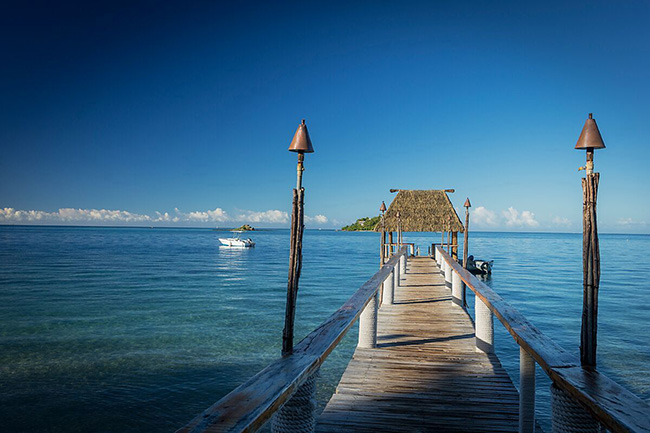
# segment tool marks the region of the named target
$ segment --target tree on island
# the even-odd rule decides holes
[[[377,216],[375,217],[366,217],[358,219],[355,223],[344,227],[340,230],[347,231],[371,231],[380,223],[381,217]]]
[[[247,224],[245,224],[240,227],[234,230],[235,231],[254,231],[255,229],[251,226]]]

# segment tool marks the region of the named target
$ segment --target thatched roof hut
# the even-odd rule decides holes
[[[449,198],[444,190],[399,190],[398,194],[390,205],[385,215],[385,230],[389,232],[398,230],[397,214],[399,210],[401,222],[401,228],[403,232],[464,232],[464,227]],[[379,222],[374,231],[382,231],[382,226]]]

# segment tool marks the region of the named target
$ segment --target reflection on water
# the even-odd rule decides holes
[[[228,233],[210,230],[0,227],[0,406],[0,416],[7,431],[170,431],[180,426],[279,356],[286,294],[289,230],[255,231],[256,248],[221,248],[218,239]],[[484,280],[544,332],[567,349],[578,352],[582,292],[581,235],[471,233],[469,254],[494,261],[493,275]],[[645,342],[650,327],[644,307],[650,300],[650,284],[642,273],[630,273],[630,263],[643,263],[650,249],[650,236],[602,235],[601,239],[602,273],[599,321],[599,368],[648,401],[650,397],[650,346]],[[339,307],[378,267],[378,234],[372,233],[305,231],[304,256],[296,319],[296,340],[300,340]],[[355,347],[356,326],[323,366],[317,394],[321,406],[328,400]],[[498,324],[495,328],[497,353],[514,381],[518,382],[518,347]],[[543,422],[548,423],[548,380],[538,370],[538,413]],[[407,234],[405,240],[425,248],[440,237]]]

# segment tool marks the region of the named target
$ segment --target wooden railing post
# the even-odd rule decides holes
[[[459,306],[464,307],[464,298],[465,284],[458,273],[452,271],[452,303]]]
[[[314,413],[316,406],[315,392],[316,390],[316,381],[318,377],[318,370],[302,384],[294,394],[274,415],[271,422],[271,429],[272,433],[309,433],[314,432],[316,423]]]
[[[589,412],[564,391],[554,384],[551,384],[551,401],[552,423],[552,433],[597,433],[601,431],[599,423],[593,418]]]
[[[475,328],[476,350],[491,354],[494,350],[494,340],[493,317],[493,313],[477,295],[475,298],[475,319],[476,321]]]
[[[358,347],[363,348],[375,348],[377,340],[377,314],[379,303],[379,297],[376,293],[370,300],[360,315],[359,322],[359,326]]]
[[[382,304],[391,305],[394,303],[394,271],[392,271],[383,283],[383,293]]]
[[[520,347],[520,372],[519,407],[519,433],[533,433],[536,431],[535,424],[535,371],[536,365],[535,361],[524,349]]]
[[[400,258],[399,264],[400,268],[400,273],[404,275],[406,274],[406,268],[407,262],[406,255],[402,255]]]

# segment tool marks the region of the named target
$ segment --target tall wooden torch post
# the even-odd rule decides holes
[[[580,349],[581,366],[588,368],[596,368],[598,295],[600,274],[600,260],[596,213],[596,203],[599,180],[599,173],[594,173],[593,155],[595,149],[601,149],[605,146],[595,121],[590,113],[581,133],[575,148],[586,150],[586,166],[578,169],[586,171],[586,177],[582,179],[583,199],[583,304]],[[595,433],[603,431],[598,421],[565,391],[553,383],[551,387],[551,399],[553,431],[566,432],[577,431]],[[521,349],[519,362],[532,367],[520,369],[521,373],[520,383],[525,384],[524,376],[526,372],[531,378],[531,384],[527,386],[530,392],[520,391],[520,427],[522,418],[521,409],[528,407],[522,400],[521,396],[534,392],[534,360]],[[533,414],[529,418],[530,431],[533,431],[534,421],[534,397],[531,397],[532,403],[529,409]]]
[[[605,146],[593,115],[590,113],[574,149],[586,149],[586,166],[578,169],[586,171],[586,177],[582,179],[583,199],[583,305],[580,348],[581,362],[583,366],[596,367],[597,334],[598,297],[600,274],[600,260],[596,210],[597,194],[599,182],[599,173],[594,173],[594,150],[605,148]]]
[[[469,208],[472,207],[468,197],[464,205],[466,211],[465,228],[464,233],[463,256],[463,267],[467,270],[468,247],[468,242],[469,220]]]
[[[302,240],[304,229],[304,189],[302,185],[302,174],[304,170],[304,154],[314,152],[304,118],[297,129],[288,151],[298,152],[297,177],[297,186],[293,191],[293,202],[290,235],[290,256],[286,307],[282,343],[282,355],[286,356],[292,353],[293,346],[294,326],[296,302],[302,263]]]
[[[385,218],[385,211],[387,210],[384,200],[380,206],[381,218],[381,239],[380,243],[381,248],[380,255],[380,268],[384,266],[385,260],[385,244],[386,240],[385,221],[384,216]]]
[[[399,211],[398,211],[396,215],[397,217],[397,235],[398,251],[401,250],[402,244],[402,238],[401,219],[401,215]]]
[[[451,216],[448,216],[447,219],[447,254],[451,255]]]

